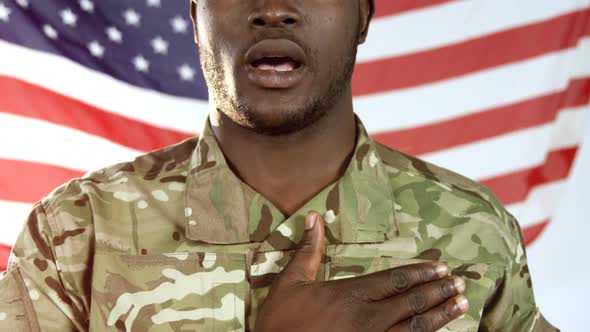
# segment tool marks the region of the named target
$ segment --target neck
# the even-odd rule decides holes
[[[210,115],[213,131],[228,163],[234,172],[240,179],[266,198],[286,216],[290,216],[324,188],[339,179],[345,171],[353,152],[356,140],[356,128],[352,105],[352,97],[327,112],[325,116],[312,125],[292,134],[281,136],[266,136],[240,126],[231,120],[222,112],[212,107]]]

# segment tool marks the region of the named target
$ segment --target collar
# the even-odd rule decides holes
[[[303,236],[305,214],[312,209],[324,215],[328,243],[369,243],[380,242],[395,237],[399,230],[395,218],[395,206],[391,184],[383,163],[376,148],[376,142],[370,139],[365,128],[359,118],[355,116],[357,127],[357,139],[353,156],[343,176],[336,182],[325,188],[290,217],[286,218],[273,204],[242,181],[231,171],[213,133],[209,120],[207,119],[189,163],[185,196],[186,236],[192,240],[214,244],[231,244],[255,242],[261,243],[260,250],[292,250]]]

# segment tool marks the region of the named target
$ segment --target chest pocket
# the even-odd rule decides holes
[[[473,332],[478,330],[482,312],[487,301],[494,293],[497,281],[503,274],[503,269],[496,266],[483,263],[476,263],[472,264],[455,262],[445,262],[449,266],[452,275],[460,276],[464,278],[466,285],[465,295],[470,303],[469,311],[461,317],[451,322],[439,331],[452,332]],[[427,262],[427,260],[413,259],[403,259],[391,257],[363,257],[337,256],[328,258],[326,274],[328,280],[333,280],[358,276],[380,271],[405,265]]]
[[[236,253],[183,253],[148,255],[127,255],[100,253],[95,257],[92,286],[91,330],[104,331],[177,331],[183,330],[224,331],[243,331],[245,327],[245,302],[247,290],[245,255]]]

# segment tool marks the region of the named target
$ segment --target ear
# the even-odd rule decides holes
[[[197,30],[197,23],[196,14],[197,4],[197,0],[190,0],[190,14],[192,19],[194,31],[194,40],[198,45]]]
[[[366,40],[369,28],[370,22],[370,11],[371,9],[370,0],[360,0],[359,3],[360,4],[359,9],[359,29],[358,44],[363,44]]]

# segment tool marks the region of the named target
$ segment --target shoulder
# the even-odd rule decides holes
[[[72,179],[54,190],[41,201],[44,209],[53,211],[60,210],[76,210],[80,207],[85,207],[89,195],[94,195],[106,192],[114,194],[125,188],[130,189],[142,183],[163,179],[170,175],[182,173],[186,168],[197,142],[198,138],[194,137],[179,143],[138,156],[134,160],[111,165],[101,169],[89,172],[79,178]]]
[[[433,164],[414,156],[408,155],[376,142],[376,146],[384,164],[388,166],[395,173],[405,174],[411,177],[418,177],[424,182],[436,185],[444,191],[454,192],[459,191],[465,194],[463,199],[469,199],[484,202],[499,212],[504,209],[502,205],[493,192],[486,187],[475,181],[457,173],[439,166]]]
[[[477,182],[457,173],[395,150],[376,142],[376,148],[389,175],[401,222],[408,221],[416,221],[414,232],[425,238],[431,239],[431,243],[425,245],[440,246],[447,250],[446,253],[465,258],[470,256],[469,252],[476,253],[484,251],[491,254],[484,257],[473,257],[473,260],[488,259],[504,263],[512,261],[522,242],[521,233],[518,224],[491,190]]]
[[[131,214],[130,209],[132,203],[138,210],[153,197],[153,193],[161,187],[168,187],[172,184],[176,184],[177,188],[183,186],[186,178],[186,170],[197,141],[195,137],[173,145],[141,155],[133,160],[109,166],[102,169],[90,172],[79,178],[73,179],[57,188],[42,200],[39,204],[46,214],[48,225],[55,237],[65,236],[74,237],[74,234],[82,239],[86,235],[87,240],[94,237],[98,227],[104,232],[111,232],[106,230],[107,224],[116,222],[122,225]]]

